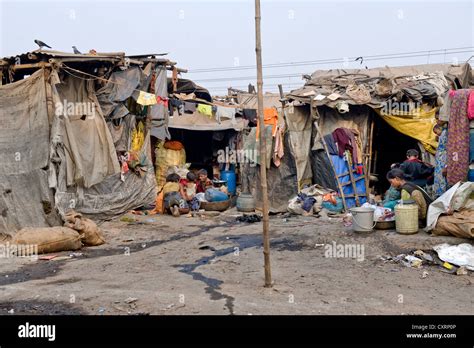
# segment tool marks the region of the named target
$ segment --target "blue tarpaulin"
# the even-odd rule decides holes
[[[343,158],[336,155],[330,155],[335,168],[336,172],[338,176],[347,173],[347,175],[338,178],[342,186],[345,183],[350,182],[350,177],[349,173],[348,164]],[[366,194],[365,178],[358,180],[357,179],[364,176],[364,174],[357,174],[353,172],[354,179],[356,183],[357,194],[360,196]],[[352,184],[347,185],[343,186],[343,190],[344,196],[350,195],[354,195],[354,190]],[[351,208],[356,206],[355,198],[345,198],[347,208]],[[360,204],[366,203],[367,199],[364,195],[364,197],[359,197]]]

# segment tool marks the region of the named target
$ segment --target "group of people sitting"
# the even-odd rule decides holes
[[[199,210],[200,201],[196,198],[196,194],[205,192],[208,188],[213,187],[212,181],[208,178],[208,174],[205,169],[201,169],[197,174],[197,175],[190,171],[187,173],[186,178],[181,178],[177,173],[169,174],[166,178],[166,182],[162,189],[163,197],[163,203],[164,211],[176,217],[180,216],[182,214],[187,214],[191,211]]]
[[[431,185],[433,181],[433,176],[434,168],[430,165],[419,160],[419,152],[414,149],[407,150],[407,158],[403,163],[392,165],[392,169],[387,173],[387,179],[391,185],[390,189],[387,191],[384,202],[384,206],[393,209],[400,199],[405,202],[414,201],[418,207],[420,226],[425,226],[428,207],[433,201],[425,189],[427,185]]]

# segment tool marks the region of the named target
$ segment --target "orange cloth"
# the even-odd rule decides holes
[[[276,134],[278,122],[278,113],[276,109],[274,108],[265,108],[264,111],[264,124],[267,125],[272,125],[272,136],[274,137]],[[258,142],[259,134],[259,123],[257,120],[257,125],[256,136]]]

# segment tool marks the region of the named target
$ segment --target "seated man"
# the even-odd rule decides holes
[[[407,159],[400,165],[400,169],[405,173],[405,179],[410,182],[421,187],[424,187],[428,184],[432,184],[434,169],[432,166],[423,162],[419,158],[419,153],[416,149],[411,149],[407,151]]]
[[[420,226],[424,226],[426,223],[426,219],[428,208],[432,201],[428,194],[419,186],[411,182],[406,181],[404,172],[398,168],[390,170],[387,174],[387,178],[391,185],[398,190],[401,191],[401,199],[404,201],[410,200],[414,200],[418,207],[418,215],[420,223]]]
[[[196,193],[201,193],[205,192],[207,188],[213,187],[212,181],[208,178],[208,174],[206,170],[205,169],[201,169],[198,173],[198,179],[196,183]]]

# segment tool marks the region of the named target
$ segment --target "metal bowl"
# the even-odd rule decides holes
[[[375,227],[375,229],[384,230],[391,229],[395,229],[395,222],[394,220],[392,221],[377,221]]]
[[[213,202],[201,202],[200,204],[200,208],[205,210],[208,211],[223,211],[227,210],[230,206],[231,200],[229,199],[225,201]]]

